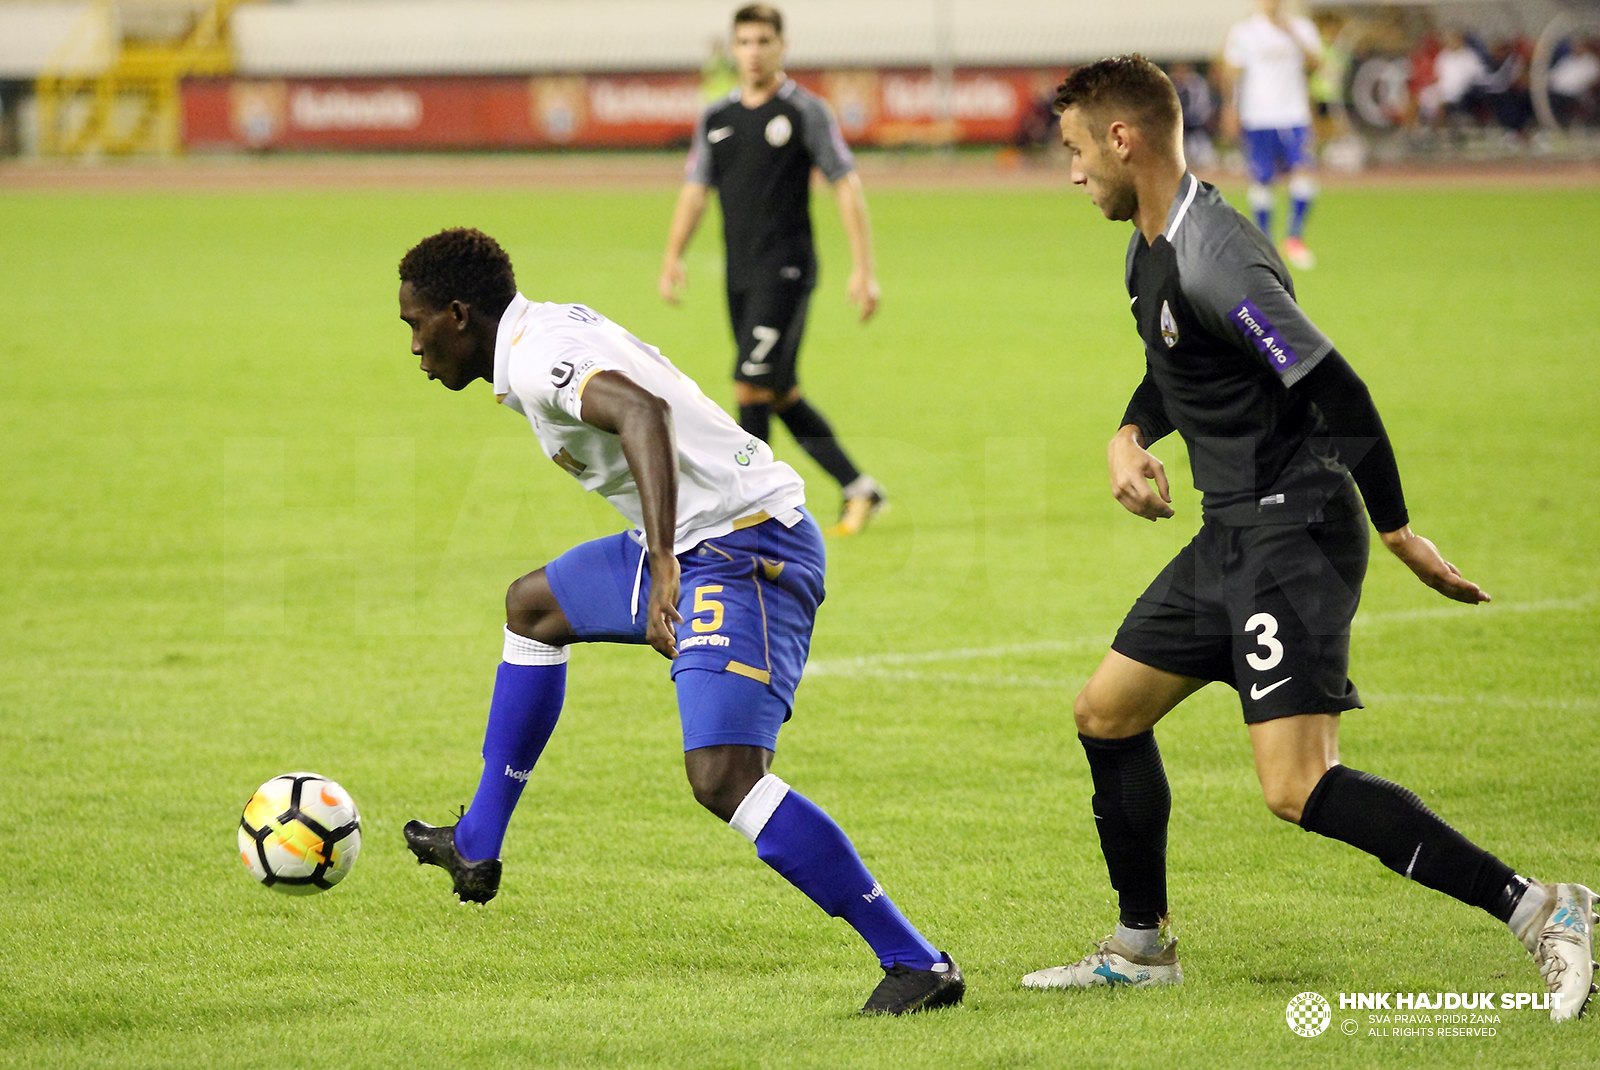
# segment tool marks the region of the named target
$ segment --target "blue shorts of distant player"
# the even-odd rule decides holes
[[[1271,183],[1275,177],[1314,164],[1309,126],[1279,129],[1247,129],[1242,132],[1247,166],[1252,181],[1263,185]]]
[[[684,619],[675,629],[679,653],[670,670],[677,689],[685,750],[730,743],[775,749],[779,727],[787,720],[807,657],[816,611],[824,597],[825,552],[820,529],[809,513],[801,509],[801,521],[788,528],[775,518],[701,543],[678,557],[681,569],[679,611]],[[652,576],[635,533],[625,532],[579,545],[545,566],[546,579],[573,632],[584,642],[643,643]]]

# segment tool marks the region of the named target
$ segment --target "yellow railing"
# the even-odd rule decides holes
[[[102,72],[86,73],[69,70],[87,35],[112,22],[113,13],[108,0],[97,0],[71,39],[64,43],[48,70],[36,81],[39,122],[39,149],[42,155],[148,154],[175,155],[181,150],[181,80],[186,76],[228,74],[233,67],[228,28],[231,12],[242,0],[215,0],[204,9],[184,38],[167,42],[119,42],[114,60]]]

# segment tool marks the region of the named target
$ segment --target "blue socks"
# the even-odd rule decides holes
[[[550,647],[507,632],[507,660],[499,666],[483,745],[484,769],[472,804],[456,826],[455,846],[465,860],[474,861],[499,856],[507,826],[532,769],[556,726],[564,700],[567,652],[564,648]],[[540,657],[545,664],[516,664],[511,658],[524,662]],[[543,651],[512,649],[516,646],[543,647]]]
[[[1291,210],[1288,228],[1288,236],[1297,238],[1303,235],[1306,219],[1311,203],[1309,198],[1304,199],[1291,197]]]
[[[899,963],[914,969],[930,969],[945,958],[910,924],[865,867],[845,833],[825,812],[770,773],[754,787],[729,824],[755,843],[758,857],[808,896],[829,915],[843,919],[855,929],[872,948],[884,968]]]
[[[1291,211],[1288,229],[1288,236],[1298,238],[1303,235],[1307,216],[1317,192],[1317,184],[1311,176],[1297,173],[1289,182],[1289,190]]]

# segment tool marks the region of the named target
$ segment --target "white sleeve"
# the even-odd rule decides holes
[[[1310,20],[1303,17],[1297,17],[1290,20],[1290,26],[1304,48],[1313,56],[1320,58],[1324,52],[1324,48],[1321,37],[1314,24]]]
[[[1230,29],[1224,46],[1223,57],[1225,62],[1229,65],[1236,68],[1244,68],[1248,63],[1250,57],[1246,40],[1245,23],[1237,23]]]

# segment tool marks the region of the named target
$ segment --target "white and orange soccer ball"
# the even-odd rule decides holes
[[[262,785],[247,802],[240,820],[237,837],[241,860],[254,878],[269,888],[291,895],[308,895],[327,890],[350,873],[361,845],[359,813],[351,796],[338,783],[314,773],[300,772],[276,776]]]

